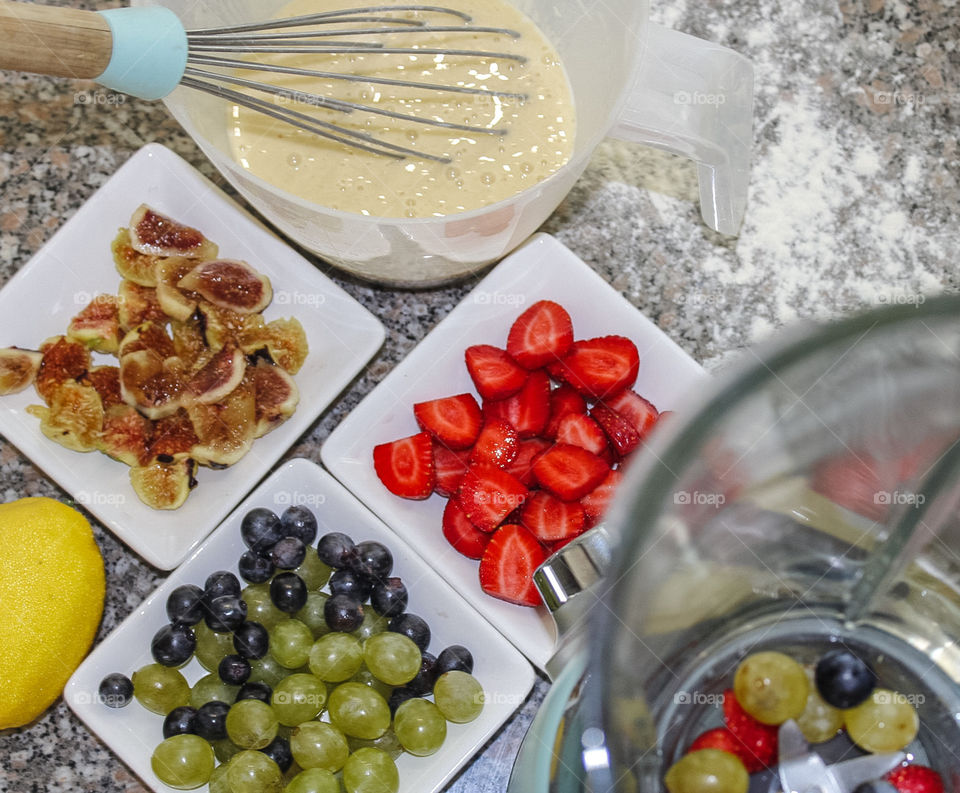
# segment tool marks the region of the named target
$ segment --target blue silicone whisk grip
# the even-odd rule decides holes
[[[187,37],[184,27],[175,13],[163,6],[110,9],[98,13],[108,21],[113,39],[111,59],[106,69],[96,80],[106,87],[147,100],[161,99],[175,89],[183,76],[187,61]]]

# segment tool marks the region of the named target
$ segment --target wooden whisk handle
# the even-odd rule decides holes
[[[94,79],[103,73],[110,61],[112,50],[112,37],[109,22],[96,12],[0,0],[0,69],[20,71],[72,78]]]

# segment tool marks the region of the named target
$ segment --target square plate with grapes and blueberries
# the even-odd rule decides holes
[[[440,789],[484,744],[528,696],[536,675],[525,658],[398,537],[316,464],[298,459],[285,464],[259,486],[150,597],[89,654],[65,687],[64,698],[73,711],[155,792],[209,786],[210,791],[278,791],[297,778],[295,790],[338,792],[361,793],[374,777],[385,791],[426,793]]]

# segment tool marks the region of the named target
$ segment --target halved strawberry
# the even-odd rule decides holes
[[[508,354],[522,366],[528,369],[536,369],[561,358],[566,354],[573,342],[573,330],[571,318],[565,309],[554,301],[542,300],[533,304],[517,318],[509,330],[507,348]]]
[[[592,453],[602,457],[608,452],[607,436],[596,421],[588,415],[568,414],[559,423],[555,439],[559,443],[565,443],[581,447]]]
[[[496,400],[505,399],[520,390],[527,378],[527,370],[517,364],[505,350],[489,345],[474,345],[466,349],[465,354],[466,366],[478,392],[483,399]]]
[[[635,382],[639,368],[639,355],[635,344],[625,337],[612,335],[574,342],[561,364],[563,379],[588,398],[603,399],[631,386]]]
[[[471,465],[462,482],[457,498],[461,507],[468,518],[476,527],[484,531],[493,531],[509,513],[522,504],[528,494],[528,488],[510,473],[486,463],[479,463]]]
[[[761,723],[745,712],[737,700],[733,689],[729,689],[724,692],[723,706],[724,720],[727,728],[744,746],[743,752],[738,753],[748,772],[752,773],[774,764],[777,760],[778,742],[778,727]]]
[[[744,763],[745,767],[750,767],[756,763],[752,760],[743,743],[727,728],[714,728],[703,733],[696,738],[687,750],[687,754],[704,749],[715,749],[727,752],[737,757]],[[757,768],[753,770],[761,770]]]
[[[442,519],[442,532],[447,541],[460,553],[472,559],[480,559],[492,535],[476,528],[469,520],[455,499],[450,499],[445,507]]]
[[[617,413],[630,423],[637,432],[642,440],[658,421],[660,416],[655,406],[632,390],[626,389],[619,393],[603,400],[605,406]]]
[[[537,484],[533,474],[532,465],[535,458],[552,445],[549,441],[539,438],[532,438],[519,441],[518,453],[516,457],[505,469],[516,477],[527,487],[532,487]]]
[[[944,789],[943,781],[939,773],[927,766],[915,763],[899,767],[886,775],[884,779],[892,784],[894,788],[901,793],[943,793]]]
[[[561,499],[567,501],[577,500],[598,486],[606,477],[610,469],[603,459],[579,447],[567,444],[556,444],[537,457],[533,464],[534,475],[540,485]]]
[[[494,418],[487,418],[483,423],[482,428],[470,453],[469,463],[487,463],[503,468],[510,464],[517,457],[519,440],[517,432],[512,425],[505,421]]]
[[[418,403],[413,406],[415,417],[421,429],[426,430],[442,444],[453,450],[469,448],[476,439],[481,427],[482,417],[480,408],[473,394],[462,394]]]
[[[550,412],[548,420],[542,435],[555,439],[560,420],[565,416],[571,414],[587,414],[587,404],[583,397],[569,384],[564,383],[551,391],[550,396]]]
[[[590,415],[603,430],[617,454],[622,457],[633,451],[640,444],[640,435],[634,427],[621,415],[598,403],[591,410]]]
[[[621,470],[610,470],[605,479],[598,486],[581,498],[579,502],[585,511],[587,527],[592,527],[604,516],[615,493],[617,487],[622,480],[623,476]]]
[[[489,542],[480,561],[479,578],[481,587],[487,594],[518,605],[537,606],[543,602],[533,580],[533,572],[547,557],[547,551],[525,527],[513,524],[505,524],[498,529]]]
[[[564,502],[547,492],[542,490],[531,493],[522,507],[521,521],[539,541],[549,543],[574,537],[582,533],[585,527],[585,513],[579,502]]]
[[[425,499],[432,493],[435,483],[435,473],[431,435],[427,432],[421,432],[411,436],[375,446],[373,452],[375,470],[379,478],[389,491],[399,496],[412,499]]]
[[[437,494],[446,497],[452,497],[456,495],[463,477],[468,469],[469,450],[463,450],[453,451],[438,443],[434,443],[433,448],[436,483],[434,489]]]
[[[507,399],[485,402],[483,409],[485,416],[494,416],[508,422],[514,426],[520,438],[532,438],[542,433],[549,417],[550,407],[550,382],[545,372],[538,370],[530,372],[526,381],[520,391]]]

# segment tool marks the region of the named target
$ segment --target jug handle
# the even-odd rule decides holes
[[[702,218],[709,227],[723,234],[736,235],[743,219],[747,196],[752,136],[753,97],[753,67],[749,60],[733,50],[651,23],[648,27],[646,48],[629,94],[610,136],[683,155],[697,162]]]

